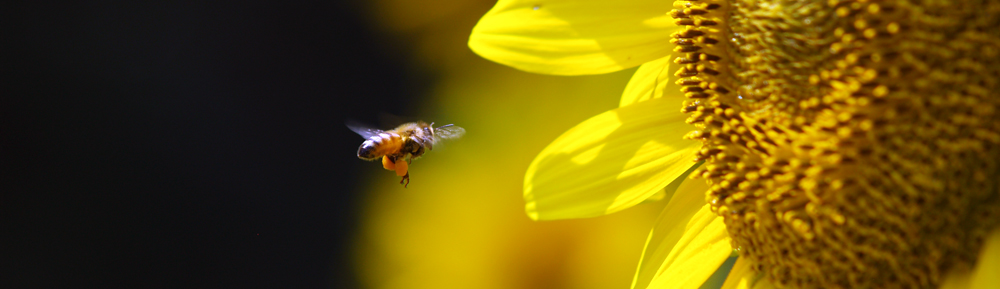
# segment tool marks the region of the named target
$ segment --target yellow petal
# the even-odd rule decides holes
[[[995,228],[988,238],[985,241],[972,276],[971,288],[995,288],[1000,285],[1000,259],[1000,228]]]
[[[752,270],[751,263],[747,258],[742,257],[738,258],[721,289],[751,289],[758,277],[760,275]]]
[[[683,182],[686,181],[690,174],[698,168],[704,162],[698,162],[692,166],[686,171],[675,179],[662,190],[658,191],[653,195],[648,198],[641,203],[643,203],[660,201],[665,199],[670,200],[674,194],[678,189]]]
[[[660,97],[664,95],[677,95],[681,87],[671,80],[672,71],[669,67],[673,56],[667,56],[641,65],[633,75],[626,87],[622,95],[620,103],[620,107],[626,106],[637,102]]]
[[[647,203],[656,202],[660,201],[669,197],[670,195],[666,189],[658,191],[654,194],[642,202],[643,203]],[[680,176],[673,182],[675,182],[682,178],[682,176]]]
[[[697,288],[701,289],[716,289],[720,288],[724,283],[737,259],[737,257],[731,254],[720,267],[716,269],[708,279]]]
[[[775,289],[777,288],[771,281],[766,278],[759,278],[753,285],[752,289]]]
[[[480,56],[496,62],[530,72],[561,75],[573,75],[606,73],[636,66],[668,55],[674,47],[670,42],[670,34],[679,29],[666,13],[672,9],[670,1],[652,0],[618,1],[594,0],[511,0],[501,0],[480,20],[473,30],[469,40],[469,47]]]
[[[672,98],[660,98],[602,113],[579,124],[556,139],[538,155],[529,167],[524,181],[524,195],[527,213],[532,219],[541,220],[593,217],[618,211],[639,203],[661,190],[694,164],[693,157],[701,144],[695,141],[683,140],[683,136],[692,128],[684,122],[686,116],[680,112],[680,102]]]
[[[1000,282],[1000,267],[1000,227],[993,230],[989,237],[985,240],[975,267],[970,271],[954,270],[948,274],[942,284],[941,288],[945,289],[988,288],[996,288]]]
[[[709,188],[705,180],[684,180],[655,222],[654,226],[647,239],[643,254],[640,260],[636,275],[634,277],[631,289],[646,288],[670,253],[674,246],[682,237],[692,216],[700,210],[705,203],[705,193]]]
[[[729,237],[722,218],[711,212],[710,205],[705,204],[691,219],[687,224],[684,234],[674,245],[670,253],[662,263],[657,273],[646,288],[698,288],[712,275],[729,256],[732,250]]]

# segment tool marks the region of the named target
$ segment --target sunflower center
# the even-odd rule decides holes
[[[688,122],[700,128],[688,137],[704,141],[699,157],[707,162],[697,174],[713,184],[706,198],[716,212],[724,218],[735,247],[756,264],[754,268],[780,286],[800,288],[833,287],[936,287],[947,270],[973,264],[986,235],[1000,223],[1000,96],[1000,8],[1000,3],[985,1],[735,1],[675,1],[671,14],[684,29],[674,35],[680,68],[676,74],[687,98]]]

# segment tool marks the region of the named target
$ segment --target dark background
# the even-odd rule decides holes
[[[358,224],[359,178],[377,167],[356,159],[355,152],[362,139],[343,127],[345,119],[372,121],[379,112],[408,116],[432,77],[408,65],[404,46],[373,28],[361,1],[311,1],[292,4],[281,1],[182,2],[138,1],[89,1],[75,5],[39,3],[5,9],[16,16],[4,20],[4,66],[2,117],[0,217],[1,288],[353,288],[359,286],[351,265],[351,237]]]

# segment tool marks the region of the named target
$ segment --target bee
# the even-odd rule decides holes
[[[408,186],[409,180],[408,165],[415,159],[419,158],[427,151],[432,150],[433,145],[444,139],[454,139],[462,136],[466,132],[463,128],[450,124],[434,127],[433,122],[429,124],[421,121],[404,124],[387,131],[380,130],[349,123],[348,128],[367,139],[359,147],[357,155],[361,159],[370,161],[381,158],[384,169],[395,171],[397,175],[402,177],[400,184],[404,184],[404,187]]]

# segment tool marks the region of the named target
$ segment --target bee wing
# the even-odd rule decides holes
[[[456,126],[449,124],[450,125],[445,125],[434,129],[434,136],[435,140],[446,139],[453,139],[458,138],[464,135],[465,129],[461,127]]]
[[[383,132],[383,130],[376,129],[353,121],[349,121],[345,124],[349,129],[367,139],[378,134]]]

